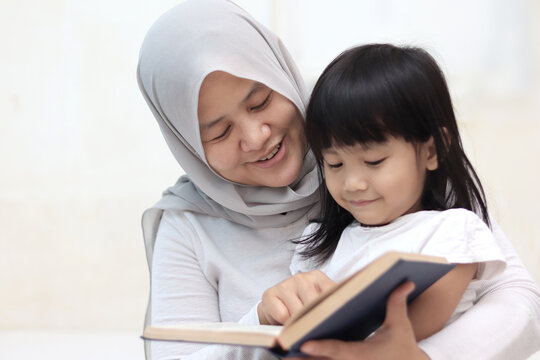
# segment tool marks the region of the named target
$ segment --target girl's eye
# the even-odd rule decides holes
[[[218,136],[212,139],[211,141],[219,140],[225,137],[228,133],[231,127],[229,124],[226,129],[225,129],[223,133],[222,133]]]
[[[327,162],[327,166],[330,168],[334,169],[338,168],[342,166],[342,163],[336,163],[332,164]]]
[[[382,158],[382,159],[374,161],[365,161],[365,165],[366,164],[370,166],[376,166],[380,164],[385,160],[386,160],[386,158]]]
[[[260,104],[250,108],[251,111],[257,111],[262,109],[267,105],[270,100],[271,96],[273,92],[272,90],[271,90],[264,100]]]

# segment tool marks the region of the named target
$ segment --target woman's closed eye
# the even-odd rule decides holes
[[[229,132],[231,128],[231,125],[228,125],[224,131],[219,135],[210,140],[211,141],[219,140],[225,137]]]
[[[250,106],[250,111],[258,111],[264,109],[270,101],[272,96],[273,92],[271,89],[268,94],[262,102],[255,106],[251,107]]]

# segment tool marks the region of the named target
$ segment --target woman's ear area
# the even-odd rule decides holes
[[[438,168],[438,164],[437,149],[432,135],[427,141],[423,143],[423,152],[425,155],[426,165],[426,169],[429,171],[433,171],[437,169]]]

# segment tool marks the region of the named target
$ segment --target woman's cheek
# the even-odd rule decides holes
[[[218,174],[222,175],[222,172],[230,169],[233,167],[234,159],[233,161],[234,156],[230,153],[225,150],[221,150],[219,146],[213,146],[206,151],[206,158],[209,164]]]

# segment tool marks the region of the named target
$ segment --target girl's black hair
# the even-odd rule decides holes
[[[383,142],[390,136],[416,144],[422,143],[433,137],[439,165],[437,170],[427,172],[421,203],[424,210],[443,210],[451,208],[464,208],[478,213],[489,226],[487,205],[482,185],[463,149],[448,88],[443,74],[434,59],[423,49],[411,47],[399,47],[388,44],[370,44],[350,49],[342,53],[328,65],[315,85],[306,114],[306,134],[308,142],[317,160],[321,176],[324,177],[322,151],[333,146],[352,146],[358,143]],[[316,232],[296,242],[308,245],[301,255],[314,258],[321,264],[333,254],[342,232],[354,219],[350,213],[338,205],[329,193],[325,186],[321,186],[322,216],[316,220],[320,225]]]

